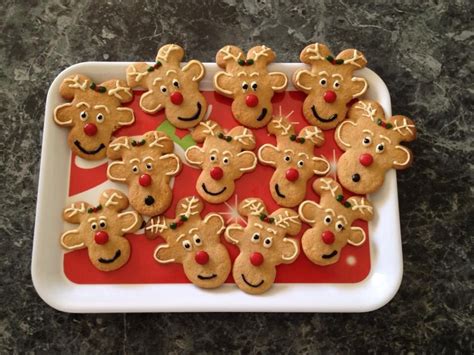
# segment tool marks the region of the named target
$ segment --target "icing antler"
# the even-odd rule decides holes
[[[126,100],[132,97],[133,95],[130,87],[122,85],[121,84],[120,80],[114,80],[115,86],[108,90],[108,95],[112,97],[112,95],[121,101]]]
[[[157,216],[150,219],[145,228],[146,233],[147,237],[153,236],[164,232],[169,229],[169,225],[168,225],[165,217],[161,216]]]
[[[156,61],[159,61],[168,63],[173,62],[177,63],[181,62],[184,56],[184,52],[183,48],[175,44],[169,44],[162,46],[159,50],[156,57]]]
[[[299,225],[301,224],[299,218],[297,214],[290,214],[289,210],[285,209],[283,213],[279,213],[275,215],[274,214],[275,221],[275,225],[281,228],[288,229],[292,223],[293,224]]]
[[[262,214],[267,214],[266,212],[266,208],[262,200],[258,199],[248,198],[241,202],[239,209],[240,214],[247,216],[251,215],[254,216],[259,216]]]
[[[87,89],[87,85],[89,81],[88,79],[84,78],[84,81],[81,83],[79,75],[76,75],[72,78],[68,78],[63,81],[66,83],[68,83],[68,87],[70,88],[77,89],[81,89],[79,90],[84,91]]]

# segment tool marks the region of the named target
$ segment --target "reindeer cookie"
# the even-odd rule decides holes
[[[145,232],[148,238],[155,238],[159,235],[165,239],[166,243],[158,246],[153,254],[156,261],[163,264],[170,263],[182,263],[187,278],[196,285],[203,288],[216,288],[223,284],[229,275],[231,268],[231,260],[227,250],[220,240],[220,236],[225,228],[223,219],[219,214],[209,213],[203,220],[200,215],[203,205],[198,198],[191,196],[180,200],[177,205],[175,219],[169,219],[162,216],[154,217],[149,220],[145,228]]]
[[[147,113],[155,113],[164,109],[166,118],[177,128],[188,128],[196,126],[205,116],[207,109],[207,102],[199,90],[199,84],[205,74],[205,69],[201,62],[194,60],[189,61],[186,65],[181,68],[180,64],[184,56],[184,49],[175,44],[167,44],[159,49],[155,64],[151,66],[146,63],[133,63],[127,69],[127,81],[131,87],[141,86],[147,90],[140,98],[140,108]]]
[[[131,205],[140,213],[147,216],[151,216],[163,213],[170,206],[172,199],[172,190],[170,186],[170,179],[178,174],[181,168],[181,163],[178,157],[173,153],[174,145],[172,141],[165,133],[157,131],[150,131],[137,140],[129,137],[120,137],[111,142],[107,151],[107,156],[114,161],[108,165],[107,175],[110,180],[125,183],[129,186],[129,196]]]
[[[339,259],[341,250],[348,243],[354,246],[360,246],[365,242],[366,238],[364,230],[359,227],[351,226],[354,220],[359,219],[368,221],[372,219],[373,215],[373,208],[370,202],[363,197],[355,196],[349,198],[345,200],[343,194],[341,186],[331,178],[320,178],[314,182],[313,187],[314,191],[321,196],[319,204],[313,201],[303,201],[299,207],[299,215],[301,219],[311,225],[310,229],[306,230],[302,237],[302,248],[305,255],[315,264],[324,266],[336,263]]]
[[[347,105],[354,99],[364,94],[368,87],[367,81],[363,78],[354,75],[354,71],[364,68],[367,62],[363,54],[355,49],[347,49],[341,52],[334,58],[326,45],[316,43],[308,46],[300,53],[300,60],[304,63],[311,65],[311,70],[302,69],[295,72],[292,79],[295,87],[308,95],[303,103],[303,114],[308,122],[325,130],[335,128],[337,124],[344,120],[348,109]]]
[[[396,116],[386,119],[382,108],[376,101],[364,100],[353,105],[348,114],[349,119],[340,124],[335,133],[335,140],[339,147],[345,151],[337,163],[337,177],[343,187],[357,194],[367,194],[375,191],[383,184],[386,171],[392,168],[399,169],[405,169],[411,165],[412,157],[411,151],[399,143],[413,141],[416,137],[416,129],[412,120],[404,116]]]
[[[267,127],[268,132],[276,136],[277,141],[277,145],[265,144],[260,147],[258,153],[258,159],[262,164],[269,165],[276,169],[270,181],[270,190],[273,198],[280,206],[289,207],[295,207],[305,198],[307,182],[313,175],[324,175],[329,171],[330,167],[329,162],[322,156],[317,158],[314,154],[314,147],[320,147],[324,142],[324,134],[319,128],[312,126],[304,127],[297,136],[294,127],[284,116],[274,117]]]
[[[68,144],[74,153],[87,160],[99,160],[106,157],[106,148],[111,139],[113,132],[120,127],[133,124],[135,120],[134,114],[132,109],[120,105],[132,100],[133,94],[130,88],[122,80],[110,80],[98,85],[85,75],[76,74],[65,78],[60,87],[60,95],[71,102],[57,106],[54,111],[54,122],[60,126],[71,127],[68,137]]]
[[[246,56],[240,48],[229,45],[220,49],[216,56],[216,61],[217,65],[225,70],[217,73],[214,77],[214,84],[216,91],[223,95],[233,99],[232,106],[232,112],[235,119],[243,125],[252,128],[260,128],[266,126],[271,119],[273,110],[271,100],[275,92],[281,92],[285,90],[287,86],[288,80],[285,74],[281,72],[269,72],[267,67],[276,57],[275,53],[269,48],[265,46],[257,46],[250,49]]]
[[[60,241],[62,247],[68,250],[74,250],[87,248],[91,263],[98,269],[102,271],[112,271],[120,268],[129,261],[130,253],[130,245],[127,239],[122,236],[127,233],[134,233],[140,229],[142,222],[141,216],[135,211],[120,212],[128,208],[129,202],[126,195],[117,190],[110,189],[105,191],[101,194],[98,207],[91,205],[86,202],[76,202],[65,208],[63,212],[63,217],[66,222],[79,225],[78,229],[70,230],[62,234]]]
[[[196,183],[196,187],[197,191],[202,198],[208,202],[216,204],[221,203],[229,199],[235,190],[235,181],[245,173],[253,171],[256,167],[257,161],[257,157],[252,151],[255,147],[255,140],[254,136],[250,130],[241,126],[237,126],[233,128],[227,133],[214,121],[205,121],[195,128],[191,135],[196,142],[204,142],[202,147],[196,146],[192,146],[187,149],[185,153],[185,157],[187,162],[203,170],[202,171]]]
[[[238,246],[241,252],[233,263],[233,278],[240,289],[251,294],[261,294],[268,290],[275,281],[276,273],[276,266],[282,263],[288,264],[294,262],[300,253],[297,239],[287,237],[287,235],[294,236],[300,231],[301,223],[296,212],[291,209],[281,208],[268,215],[266,208],[262,200],[255,198],[248,198],[241,202],[239,209],[240,214],[248,217],[247,226],[243,227],[238,224],[233,224],[227,227],[225,234],[226,240]]]

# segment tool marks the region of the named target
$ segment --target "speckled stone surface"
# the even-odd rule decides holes
[[[48,352],[134,353],[145,350],[163,353],[221,353],[228,351],[238,353],[360,352],[409,353],[473,353],[473,244],[474,218],[472,185],[473,181],[473,39],[473,1],[429,2],[413,1],[368,3],[364,1],[312,2],[297,5],[293,2],[235,1],[170,2],[148,1],[137,4],[91,1],[80,2],[56,0],[15,2],[6,0],[0,8],[0,111],[2,126],[0,133],[0,189],[1,197],[0,222],[0,353],[33,351]],[[335,51],[350,47],[358,48],[366,54],[370,65],[386,82],[391,93],[394,112],[413,117],[419,128],[419,138],[411,146],[415,154],[414,167],[398,174],[404,257],[404,278],[399,292],[387,306],[369,314],[138,314],[88,315],[66,314],[53,310],[38,297],[32,285],[30,267],[45,99],[49,85],[58,73],[73,63],[84,61],[127,61],[151,59],[160,44],[178,42],[185,47],[190,56],[212,62],[217,49],[230,42],[246,48],[257,43],[264,43],[277,51],[279,61],[296,62],[301,48],[313,41],[327,43]]]

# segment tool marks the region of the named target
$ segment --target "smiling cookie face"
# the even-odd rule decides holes
[[[363,54],[355,49],[348,49],[341,52],[334,58],[329,50],[325,45],[316,43],[308,46],[300,53],[301,62],[311,65],[311,70],[299,70],[294,73],[293,80],[294,86],[308,95],[303,103],[303,113],[308,122],[325,130],[334,128],[345,119],[347,111],[347,105],[355,98],[359,97],[365,93],[368,87],[367,81],[362,78],[353,75],[353,71],[364,68],[367,62]]]
[[[198,198],[192,196],[180,200],[177,205],[177,216],[174,220],[159,216],[151,218],[145,228],[146,235],[150,238],[154,238],[159,235],[166,239],[166,244],[160,244],[156,249],[154,255],[156,261],[163,264],[170,263],[181,263],[187,278],[194,284],[203,288],[216,288],[225,282],[231,270],[231,261],[227,250],[220,240],[220,236],[224,229],[224,222],[221,216],[215,213],[210,213],[202,220],[200,216],[203,207]]]
[[[166,134],[156,131],[152,131],[145,134],[142,138],[134,139],[123,137],[118,138],[111,143],[107,153],[110,159],[116,160],[108,165],[107,176],[114,181],[125,183],[129,186],[130,204],[143,215],[151,216],[164,212],[170,205],[172,198],[172,190],[170,186],[170,179],[178,174],[181,168],[181,163],[178,157],[174,154],[174,144]]]
[[[121,107],[121,104],[132,100],[133,96],[131,89],[122,80],[113,80],[97,85],[89,78],[83,75],[78,74],[70,76],[63,81],[60,88],[60,93],[63,98],[73,101],[56,107],[54,114],[54,120],[59,126],[71,127],[68,137],[68,143],[72,151],[79,156],[88,160],[100,160],[106,156],[106,148],[114,131],[120,127],[133,124],[135,120],[133,110],[129,108]]]
[[[254,198],[250,198],[243,201],[238,208],[241,215],[248,216],[248,222],[245,228],[237,224],[233,224],[227,227],[225,234],[227,241],[239,247],[240,253],[234,262],[233,275],[235,282],[240,289],[251,294],[260,294],[265,292],[273,285],[276,275],[276,266],[283,263],[292,263],[299,256],[299,249],[298,242],[293,238],[286,237],[288,235],[295,236],[302,226],[297,214],[292,209],[280,208],[268,216],[262,200]]]
[[[371,220],[373,216],[373,208],[369,201],[362,197],[354,196],[345,200],[340,185],[330,178],[320,178],[314,182],[313,188],[321,197],[319,204],[313,201],[305,201],[300,204],[299,209],[299,214],[301,219],[312,226],[304,233],[302,239],[302,247],[305,254],[313,263],[324,266],[336,263],[340,257],[341,250],[348,243],[355,246],[359,246],[363,244],[366,238],[363,228],[351,226],[355,219]]]
[[[196,190],[203,199],[211,203],[221,203],[229,199],[234,192],[235,188],[235,181],[240,178],[243,174],[255,170],[257,159],[254,153],[250,151],[255,148],[255,140],[251,131],[241,126],[234,127],[231,131],[227,133],[214,121],[201,122],[201,124],[193,131],[192,135],[196,142],[204,142],[202,147],[197,146],[193,146],[187,149],[185,155],[187,162],[202,169],[202,171],[196,183]]]
[[[136,231],[140,228],[142,220],[139,214],[133,211],[120,212],[128,207],[129,202],[126,196],[118,190],[105,190],[100,197],[100,204],[97,206],[92,206],[85,202],[77,202],[64,209],[63,216],[64,220],[70,223],[79,224],[78,228],[64,233],[61,237],[61,245],[68,250],[73,250],[87,248],[91,263],[98,269],[102,271],[112,271],[121,267],[126,264],[130,256],[130,245],[127,239],[122,236],[126,233],[132,233]]]
[[[412,154],[410,150],[399,143],[406,141],[413,141],[416,137],[416,129],[414,123],[409,118],[402,116],[394,116],[386,121],[383,110],[379,104],[370,100],[363,100],[353,105],[349,112],[349,119],[341,124],[337,129],[335,135],[336,144],[346,152],[339,158],[337,173],[340,183],[347,189],[358,194],[367,194],[375,191],[383,184],[386,171],[392,168],[399,169],[404,169],[410,166],[412,159]]]
[[[207,102],[199,90],[199,84],[205,74],[205,69],[201,62],[194,60],[189,61],[186,65],[181,68],[180,64],[184,56],[184,49],[174,44],[168,44],[159,49],[154,66],[146,63],[133,63],[127,69],[127,81],[131,87],[143,87],[148,90],[140,98],[140,106],[146,113],[155,113],[165,109],[165,116],[175,127],[183,129],[196,126],[205,116],[207,109]]]
[[[255,128],[265,127],[271,119],[273,110],[271,100],[275,92],[283,92],[287,86],[287,78],[285,74],[280,72],[268,72],[267,65],[275,59],[275,54],[271,49],[264,46],[258,46],[249,50],[246,59],[242,50],[234,46],[226,46],[219,51],[216,56],[216,63],[226,70],[217,73],[214,78],[214,84],[216,91],[223,95],[233,99],[232,106],[232,112],[235,119],[246,127]]]

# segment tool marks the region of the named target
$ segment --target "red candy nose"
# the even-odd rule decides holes
[[[89,136],[93,136],[96,135],[97,131],[97,126],[95,124],[91,123],[87,123],[83,128],[85,134]]]
[[[250,262],[255,266],[259,266],[264,262],[264,258],[262,254],[258,252],[253,252],[250,257]]]
[[[334,234],[330,231],[324,231],[321,236],[324,243],[329,245],[334,243],[335,239],[335,238]]]
[[[286,176],[287,180],[294,182],[295,181],[299,178],[299,174],[297,170],[293,168],[291,168],[286,171]]]
[[[198,264],[203,265],[207,264],[209,260],[209,256],[207,252],[203,251],[198,251],[195,255],[195,260]]]
[[[373,162],[373,158],[371,154],[365,153],[363,154],[361,154],[359,158],[359,162],[364,166],[366,167],[370,166]]]
[[[213,167],[210,171],[210,173],[211,177],[215,180],[219,180],[222,179],[223,175],[223,170],[219,167]]]
[[[99,244],[104,244],[108,242],[109,237],[107,232],[103,231],[99,231],[95,233],[95,237],[94,238],[96,243]]]
[[[325,92],[323,97],[326,102],[329,103],[333,103],[337,98],[336,92],[329,90]]]
[[[246,105],[249,107],[254,107],[258,105],[259,101],[257,96],[253,94],[250,94],[246,96]]]
[[[174,91],[170,96],[171,102],[176,105],[180,105],[183,101],[183,96],[180,92]]]
[[[152,180],[151,176],[147,174],[144,174],[139,177],[139,184],[144,187],[146,187],[150,185],[152,181]]]

